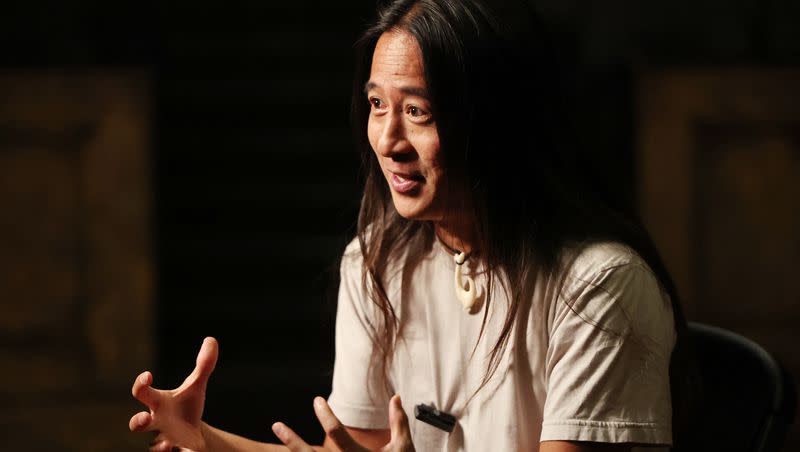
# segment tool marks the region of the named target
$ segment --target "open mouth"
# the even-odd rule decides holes
[[[425,180],[423,176],[419,175],[400,175],[396,173],[391,173],[390,184],[393,190],[399,193],[408,193],[418,188]]]

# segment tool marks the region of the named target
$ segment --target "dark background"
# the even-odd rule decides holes
[[[281,419],[314,442],[322,439],[310,404],[314,395],[328,395],[333,357],[332,337],[338,257],[354,231],[360,190],[358,159],[351,145],[348,121],[353,42],[373,12],[373,2],[245,1],[225,2],[39,1],[7,2],[0,6],[0,66],[1,71],[124,68],[147,68],[153,76],[153,141],[152,145],[156,288],[154,373],[157,387],[175,387],[191,369],[203,336],[214,335],[221,343],[220,361],[209,385],[205,418],[211,424],[256,439],[274,441],[269,426]],[[533,0],[552,32],[563,61],[578,141],[606,177],[599,189],[614,195],[624,207],[637,202],[634,152],[636,75],[641,68],[705,66],[789,67],[800,64],[800,3],[795,0],[597,1]]]

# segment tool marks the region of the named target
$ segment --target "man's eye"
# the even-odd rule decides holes
[[[424,110],[418,107],[412,105],[407,108],[407,112],[410,116],[415,117],[419,117],[427,115],[428,113]]]
[[[373,98],[375,97],[371,98],[370,97],[369,101],[372,107],[376,109],[379,109],[383,107],[383,103],[382,102],[379,98]]]

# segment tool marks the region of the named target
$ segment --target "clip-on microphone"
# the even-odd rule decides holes
[[[449,433],[452,432],[455,426],[456,420],[454,416],[448,413],[439,410],[429,405],[423,404],[419,404],[414,407],[415,418],[426,423]]]

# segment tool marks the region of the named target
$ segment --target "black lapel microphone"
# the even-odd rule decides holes
[[[422,404],[415,405],[414,411],[416,419],[426,423],[449,433],[452,432],[455,426],[456,420],[454,416],[448,413],[439,410],[430,405]]]

